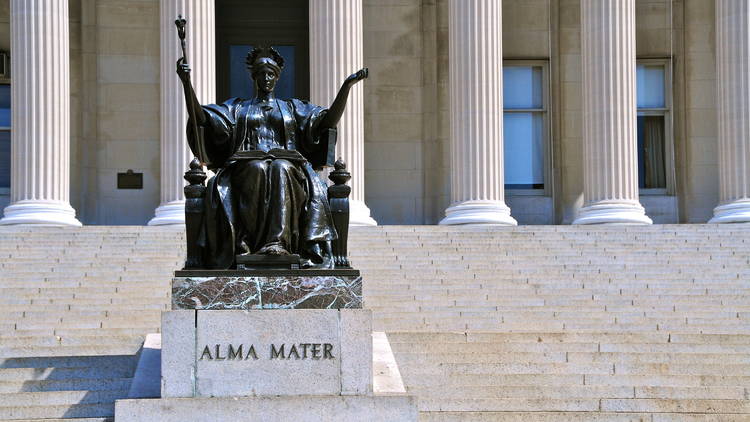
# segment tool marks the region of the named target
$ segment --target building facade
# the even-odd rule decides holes
[[[371,77],[354,91],[339,130],[339,152],[353,174],[354,224],[537,224],[749,222],[750,214],[750,6],[746,0],[257,0],[6,0],[0,4],[0,49],[10,55],[10,70],[0,82],[0,207],[6,207],[0,223],[117,224],[180,224],[182,216],[182,175],[192,157],[184,138],[185,114],[181,89],[173,68],[180,52],[173,21],[179,14],[188,18],[188,55],[198,96],[206,104],[253,93],[242,63],[251,45],[275,45],[288,60],[278,94],[328,105],[345,76],[366,65]]]

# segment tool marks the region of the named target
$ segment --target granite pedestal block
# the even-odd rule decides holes
[[[371,311],[359,309],[328,310],[324,309],[268,310],[233,311],[221,310],[181,310],[165,312],[162,317],[162,352],[161,357],[162,379],[161,397],[208,397],[286,395],[364,395],[372,393],[372,366]]]
[[[173,279],[172,288],[172,309],[226,310],[231,309],[247,310],[264,309],[362,309],[362,279],[357,270],[286,270],[230,271],[178,271]]]
[[[335,422],[368,421],[399,422],[417,422],[418,412],[415,398],[407,396],[297,396],[295,397],[251,397],[229,398],[183,398],[131,400],[117,400],[115,410],[117,422],[141,422],[145,421],[176,422],[238,421],[276,422],[281,421],[310,422],[328,421]]]

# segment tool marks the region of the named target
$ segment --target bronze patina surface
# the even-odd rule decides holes
[[[184,89],[189,118],[187,130],[188,142],[197,159],[186,176],[191,183],[187,188],[188,260],[185,268],[228,269],[237,267],[239,256],[276,256],[299,255],[299,268],[323,268],[348,267],[345,252],[348,218],[348,198],[345,204],[339,204],[342,195],[348,195],[349,189],[330,189],[317,173],[324,167],[333,165],[336,127],[343,113],[351,87],[369,76],[366,67],[346,78],[332,104],[327,108],[297,99],[277,99],[274,90],[284,68],[284,58],[273,48],[256,48],[249,52],[246,59],[247,68],[256,88],[256,97],[251,99],[231,98],[220,104],[201,105],[192,86],[190,68],[184,55],[184,20],[178,18],[176,22],[183,47],[183,57],[178,60],[176,70]],[[350,178],[343,163],[337,163],[337,174],[338,186]],[[203,188],[203,164],[215,173]],[[336,212],[346,212],[346,225],[337,220]],[[196,215],[200,215],[200,223],[195,223]],[[340,257],[342,241],[344,257]],[[252,258],[243,262],[259,262]]]

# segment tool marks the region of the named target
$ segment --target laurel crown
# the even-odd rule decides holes
[[[284,59],[277,50],[272,47],[255,47],[247,54],[246,59],[246,65],[248,69],[252,72],[256,62],[262,58],[269,58],[275,62],[279,69],[279,72],[284,66]]]

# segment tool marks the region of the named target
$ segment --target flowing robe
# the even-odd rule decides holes
[[[208,118],[196,137],[192,132],[192,122],[188,122],[188,138],[192,151],[216,173],[207,183],[205,222],[199,241],[205,252],[208,268],[232,268],[237,254],[254,254],[269,246],[279,246],[291,253],[300,254],[304,265],[325,268],[333,267],[329,241],[336,238],[325,185],[307,159],[329,145],[321,139],[320,123],[328,110],[299,100],[272,100],[266,103],[233,98],[221,104],[202,106]]]

